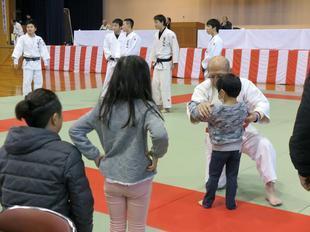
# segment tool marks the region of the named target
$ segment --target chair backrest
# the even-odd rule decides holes
[[[60,214],[50,210],[41,208],[33,207],[18,206],[14,206],[3,211],[0,215],[0,231],[7,232],[69,232],[76,232],[74,224],[67,218]]]

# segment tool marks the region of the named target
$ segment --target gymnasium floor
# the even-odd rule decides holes
[[[147,231],[195,231],[232,232],[263,231],[282,232],[289,231],[310,232],[310,200],[309,193],[303,190],[299,184],[296,172],[291,164],[288,152],[288,143],[302,91],[302,87],[271,86],[259,85],[271,102],[271,111],[272,123],[268,125],[259,125],[258,130],[271,140],[277,150],[277,172],[279,180],[277,184],[278,192],[284,203],[280,208],[270,208],[265,199],[263,185],[256,170],[255,164],[245,154],[242,158],[239,177],[238,201],[238,209],[234,211],[226,211],[222,196],[226,193],[219,190],[217,200],[213,209],[207,210],[198,205],[198,201],[202,198],[204,190],[205,158],[204,153],[204,125],[191,125],[187,119],[185,105],[194,89],[194,82],[179,80],[174,80],[173,89],[173,96],[174,107],[172,113],[164,115],[170,139],[169,153],[159,162],[158,174],[155,179],[149,215]],[[99,94],[101,81],[104,77],[97,75],[50,72],[45,72],[45,87],[56,90],[63,104],[65,121],[61,134],[62,139],[69,141],[68,130],[72,123],[87,111],[95,104]],[[21,98],[21,71],[13,71],[9,66],[0,66],[0,145],[4,142],[8,130],[11,126],[21,124],[14,119],[14,106]],[[103,179],[93,163],[84,159],[88,175],[95,199],[94,232],[108,231],[109,219],[103,193]],[[100,145],[95,133],[89,136],[95,144]]]

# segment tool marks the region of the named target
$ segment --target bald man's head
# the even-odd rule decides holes
[[[230,71],[230,65],[229,60],[222,56],[217,56],[215,57],[214,57],[209,61],[207,69],[209,74],[211,75],[214,74],[225,73],[229,73]]]
[[[222,56],[217,56],[215,57],[214,57],[209,61],[207,69],[208,73],[208,78],[210,78],[213,86],[216,86],[216,83],[219,77],[218,77],[219,75],[217,74],[223,74],[230,73],[230,65],[229,60]]]

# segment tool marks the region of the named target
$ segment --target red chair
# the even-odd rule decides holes
[[[60,214],[53,211],[41,208],[19,206],[15,206],[7,209],[0,214],[0,231],[3,232],[76,232],[76,229],[73,223],[67,218]]]

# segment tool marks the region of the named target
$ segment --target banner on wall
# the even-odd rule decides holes
[[[250,80],[255,83],[263,83],[283,85],[303,85],[310,67],[310,50],[281,50],[273,49],[269,50],[265,49],[223,49],[222,54],[230,61],[232,72],[239,76]],[[51,59],[50,58],[49,70],[58,71],[65,71],[89,73],[106,73],[107,63],[104,54],[103,47],[95,46],[48,46]],[[173,70],[173,77],[204,81],[204,77],[200,65],[205,53],[205,49],[191,48],[180,48],[178,64]],[[142,47],[140,51],[140,56],[144,58],[150,66],[152,61],[150,58],[151,48]]]
[[[310,29],[245,29],[243,30],[220,30],[219,34],[224,42],[224,48],[233,49],[283,49],[290,50],[294,49],[303,50],[310,50],[309,38],[310,34]],[[198,48],[206,48],[211,38],[205,30],[198,30],[198,34],[197,45]]]
[[[6,0],[1,0],[2,2],[2,12],[3,18],[2,16],[3,20],[2,20],[3,22],[3,30],[6,34],[7,30],[7,17],[6,4]]]

